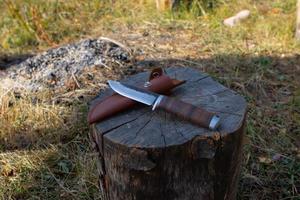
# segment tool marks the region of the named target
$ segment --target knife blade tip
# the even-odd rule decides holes
[[[119,82],[111,80],[109,80],[107,81],[110,87],[115,84],[119,84]]]

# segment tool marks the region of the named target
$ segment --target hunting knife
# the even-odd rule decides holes
[[[111,88],[116,92],[121,95],[139,102],[147,105],[152,106],[152,110],[159,108],[164,110],[186,120],[202,127],[208,128],[211,130],[215,130],[218,128],[220,121],[220,117],[213,113],[209,112],[202,108],[197,107],[193,105],[182,101],[175,98],[169,97],[152,92],[133,86],[132,86],[115,81],[109,80],[108,83]]]

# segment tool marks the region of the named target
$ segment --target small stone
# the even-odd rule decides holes
[[[149,32],[146,32],[146,30],[143,34],[144,38],[145,37],[149,36]]]
[[[277,161],[282,159],[282,155],[277,153],[276,154],[272,156],[272,161]]]
[[[248,10],[243,10],[241,11],[234,16],[231,17],[226,19],[223,21],[224,25],[231,27],[233,27],[242,20],[243,20],[249,17],[250,15],[250,11]]]

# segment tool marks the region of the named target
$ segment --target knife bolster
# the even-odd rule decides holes
[[[154,111],[158,106],[161,102],[162,100],[165,96],[163,95],[159,95],[154,104],[153,105],[152,110]]]
[[[209,126],[209,129],[212,130],[216,130],[218,127],[220,123],[220,117],[218,115],[214,115],[211,119]]]

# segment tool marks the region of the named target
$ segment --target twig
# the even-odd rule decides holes
[[[74,80],[78,88],[81,88],[79,83],[76,78],[74,73],[72,73],[72,77]]]
[[[175,58],[175,60],[177,60],[185,62],[192,64],[194,64],[200,66],[202,69],[203,65],[200,63],[196,62],[184,59],[179,58]]]
[[[105,37],[101,37],[98,39],[110,42],[116,44],[118,46],[119,46],[124,49],[129,53],[130,53],[131,56],[131,49],[130,48],[115,40]]]
[[[52,171],[51,171],[49,167],[47,167],[48,171],[57,183],[63,190],[69,194],[70,194],[74,197],[77,198],[77,195],[76,195],[71,191],[67,188],[63,186],[63,185],[60,180],[56,178]]]
[[[101,65],[110,70],[111,70],[113,69],[102,62],[100,62],[100,66]]]
[[[118,61],[113,59],[112,62],[114,62],[118,64],[120,66],[125,66],[123,64]]]
[[[253,144],[250,144],[250,146],[252,146],[258,149],[268,153],[275,153],[281,156],[282,157],[283,157],[289,160],[294,160],[292,158],[288,157],[288,156],[277,152],[276,150],[264,148]]]

